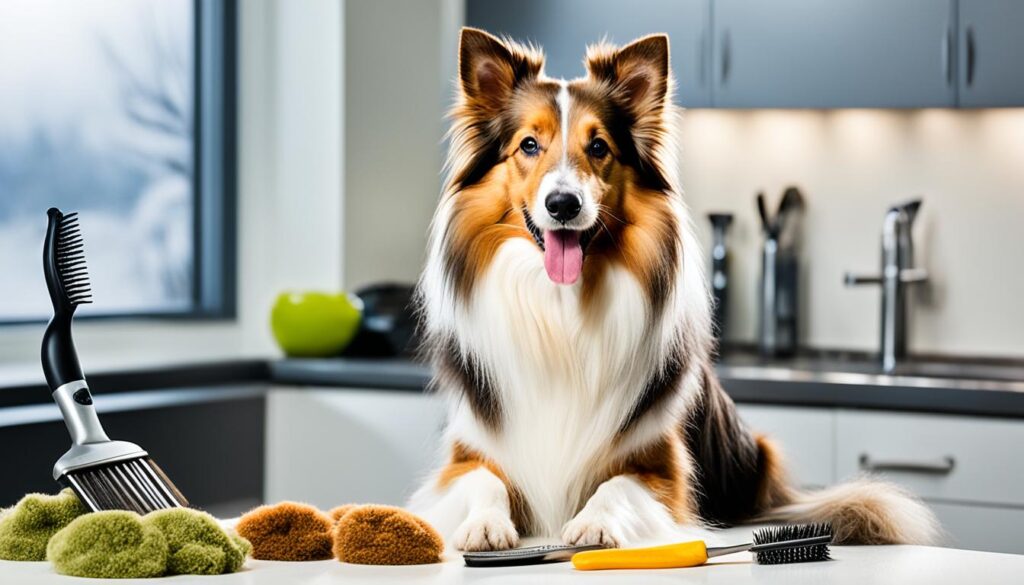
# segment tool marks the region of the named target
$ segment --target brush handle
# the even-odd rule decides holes
[[[58,209],[52,207],[48,212],[48,222],[43,251],[43,265],[46,284],[53,307],[54,314],[47,326],[42,341],[41,360],[44,373],[51,392],[70,382],[84,379],[71,333],[73,316],[77,305],[69,301],[67,291],[61,282],[61,266],[58,254],[61,222],[64,216]]]
[[[581,552],[572,557],[573,566],[579,570],[628,569],[660,569],[690,567],[702,565],[708,560],[707,546],[702,540],[647,548],[621,549],[611,549]]]
[[[109,438],[106,434],[97,416],[89,389],[84,379],[80,379],[62,385],[53,391],[52,396],[60,410],[72,440],[75,445],[109,442]]]
[[[41,361],[44,374],[51,391],[74,381],[85,380],[71,333],[71,313],[56,313],[47,326],[43,336],[41,352]]]

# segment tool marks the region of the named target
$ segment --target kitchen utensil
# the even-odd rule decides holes
[[[788,356],[795,353],[798,345],[799,287],[799,266],[798,255],[800,224],[798,220],[804,206],[802,195],[796,187],[788,187],[780,202],[778,212],[774,218],[768,218],[763,192],[757,194],[757,206],[763,222],[765,238],[762,253],[762,275],[760,291],[759,346],[760,353],[766,357]]]

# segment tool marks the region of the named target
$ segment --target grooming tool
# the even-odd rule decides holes
[[[91,293],[77,213],[64,214],[54,207],[48,211],[48,221],[43,260],[45,276],[54,311],[43,337],[41,357],[45,377],[70,433],[73,445],[54,465],[53,478],[65,486],[70,487],[91,511],[115,509],[131,510],[142,514],[158,509],[187,506],[188,502],[142,448],[129,442],[111,440],[106,434],[97,416],[91,395],[79,362],[71,333],[72,318],[78,305],[91,303]]]
[[[832,540],[833,532],[830,524],[811,524],[770,527],[754,532],[753,542],[733,546],[717,547],[707,547],[703,541],[695,541],[648,548],[626,549],[615,549],[581,552],[572,557],[573,566],[579,570],[624,569],[658,569],[692,567],[702,565],[710,558],[746,551],[754,553],[754,560],[759,564],[782,564],[825,560],[829,559],[829,545]]]
[[[733,215],[729,213],[712,213],[708,215],[713,228],[713,237],[711,265],[711,282],[714,300],[714,332],[716,338],[720,338],[724,330],[727,316],[727,305],[729,256],[726,241],[726,232],[733,219]]]
[[[593,551],[605,548],[602,544],[573,546],[567,545],[544,545],[497,551],[467,552],[463,554],[466,566],[475,567],[498,567],[531,565],[569,561],[575,554],[585,551]]]

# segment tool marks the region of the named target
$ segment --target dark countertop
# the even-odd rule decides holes
[[[229,386],[250,383],[264,383],[270,380],[270,369],[267,360],[252,359],[197,363],[118,369],[110,371],[99,370],[87,373],[88,383],[93,394],[101,394],[208,387]],[[33,375],[28,375],[20,368],[18,375],[7,378],[0,374],[0,408],[52,403],[49,390],[45,384],[41,369]]]
[[[745,353],[726,356],[716,368],[723,386],[736,402],[745,403],[822,407],[832,407],[1024,418],[1024,368],[1009,364],[923,360],[910,364],[896,375],[877,374],[873,362],[852,356],[799,357],[794,359],[765,361]],[[270,362],[271,377],[274,383],[311,386],[375,388],[421,392],[430,378],[430,368],[402,359],[383,360],[338,358],[334,359],[284,359]]]
[[[872,361],[855,355],[841,354],[806,356],[783,360],[762,360],[747,352],[727,354],[717,368],[724,387],[736,402],[818,407],[832,407],[1024,418],[1024,367],[1017,363],[955,360],[918,360],[894,375],[880,375]],[[89,374],[90,387],[95,394],[238,385],[246,382],[297,386],[373,388],[388,391],[423,391],[430,377],[429,367],[403,359],[332,358],[229,361]],[[0,408],[50,403],[49,393],[43,383],[21,380],[6,384],[0,376]]]

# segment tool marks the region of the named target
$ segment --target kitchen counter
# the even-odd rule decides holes
[[[259,585],[277,585],[281,583],[351,583],[420,585],[572,583],[602,584],[667,583],[721,583],[738,584],[757,583],[789,585],[829,583],[859,585],[870,583],[888,583],[940,585],[979,582],[988,584],[1019,583],[1024,570],[1024,556],[915,546],[879,546],[875,547],[833,547],[831,561],[762,567],[751,562],[749,553],[739,553],[713,560],[708,566],[667,570],[579,572],[566,563],[521,567],[485,569],[464,567],[459,555],[451,553],[443,564],[400,567],[378,567],[344,564],[332,561],[293,563],[249,560],[242,572],[218,577],[172,577],[160,581],[146,580],[73,580],[77,582],[129,584],[176,583],[200,580],[204,583]],[[69,578],[56,575],[48,563],[20,563],[0,561],[0,582],[24,585],[46,585],[74,582]],[[719,532],[723,542],[738,541],[749,536],[749,529],[735,528]]]
[[[873,372],[874,364],[863,359],[811,358],[765,361],[747,354],[727,355],[717,366],[717,372],[726,391],[736,402],[747,403],[846,408],[1024,418],[1024,367],[967,363],[921,361],[894,375],[886,375]],[[336,359],[282,359],[270,363],[270,376],[274,383],[301,386],[327,386],[422,391],[430,379],[430,369],[424,365],[401,359]]]
[[[716,367],[725,390],[739,403],[848,408],[1015,418],[1024,418],[1024,365],[950,360],[923,360],[908,364],[894,375],[880,374],[874,362],[863,357],[843,355],[801,357],[784,360],[763,360],[747,352],[727,354]],[[90,373],[90,387],[96,395],[151,390],[223,387],[240,384],[272,384],[305,387],[342,387],[423,392],[430,378],[430,368],[403,358],[328,358],[231,361]],[[0,369],[0,408],[52,403],[40,373],[6,378]]]

